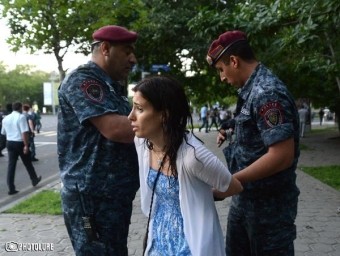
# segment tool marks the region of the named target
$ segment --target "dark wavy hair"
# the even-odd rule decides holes
[[[147,77],[136,85],[132,90],[135,92],[140,92],[145,99],[152,105],[155,110],[162,112],[164,118],[163,121],[163,128],[165,140],[165,155],[162,162],[168,157],[170,162],[169,168],[171,169],[171,175],[177,178],[178,174],[176,166],[177,152],[184,139],[188,145],[187,136],[190,130],[193,134],[193,122],[188,99],[187,98],[182,85],[173,77],[162,75],[164,76],[157,76]],[[145,141],[149,150],[153,149],[153,143],[147,139]]]

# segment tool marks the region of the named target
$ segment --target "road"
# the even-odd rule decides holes
[[[33,163],[38,176],[42,175],[42,181],[34,188],[32,185],[27,172],[20,158],[17,163],[15,181],[16,189],[20,191],[17,195],[8,196],[7,175],[8,158],[6,148],[3,152],[5,156],[0,158],[0,208],[7,204],[25,197],[29,194],[49,183],[59,179],[59,174],[57,152],[57,117],[50,115],[43,115],[41,120],[42,124],[42,129],[40,133],[36,135],[35,139],[36,151],[36,157],[40,160]]]

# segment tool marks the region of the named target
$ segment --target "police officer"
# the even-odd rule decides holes
[[[240,31],[227,31],[214,40],[210,46],[207,56],[207,62],[218,70],[221,81],[228,83],[238,88],[238,101],[236,111],[234,134],[234,139],[224,151],[229,168],[236,178],[240,180],[244,187],[244,191],[238,195],[233,196],[228,218],[226,241],[226,255],[235,256],[243,255],[280,256],[294,255],[294,246],[293,242],[296,237],[296,227],[294,223],[296,219],[299,190],[296,185],[296,168],[299,155],[299,133],[298,114],[294,100],[283,83],[272,72],[256,59],[245,34]],[[222,129],[217,138],[217,143],[221,144],[225,139],[225,131]]]
[[[61,193],[63,210],[65,223],[76,255],[128,255],[127,240],[132,210],[132,203],[139,186],[138,165],[136,152],[133,142],[134,134],[127,116],[131,110],[128,100],[124,95],[123,85],[120,81],[126,81],[129,73],[136,62],[134,43],[137,39],[137,33],[120,26],[109,25],[101,28],[93,33],[92,58],[87,64],[80,66],[66,77],[60,85],[58,93],[60,108],[58,115],[58,149],[60,173],[63,185]]]

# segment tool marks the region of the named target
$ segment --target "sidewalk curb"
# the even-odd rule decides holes
[[[45,180],[42,179],[42,182],[43,186],[40,185],[42,184],[38,184],[37,187],[29,187],[22,190],[20,192],[16,198],[13,198],[13,196],[8,196],[4,201],[3,199],[0,203],[0,213],[2,213],[7,210],[24,201],[36,194],[44,190],[50,190],[55,189],[53,188],[59,184],[60,184],[59,173],[53,176],[52,176]],[[22,194],[26,194],[23,197]]]

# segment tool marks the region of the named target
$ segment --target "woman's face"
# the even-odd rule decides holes
[[[144,138],[148,139],[152,141],[154,137],[157,138],[163,135],[163,131],[162,124],[163,120],[161,112],[155,110],[153,106],[142,96],[141,92],[137,91],[133,97],[133,107],[128,117],[130,121],[136,136],[140,138]]]

